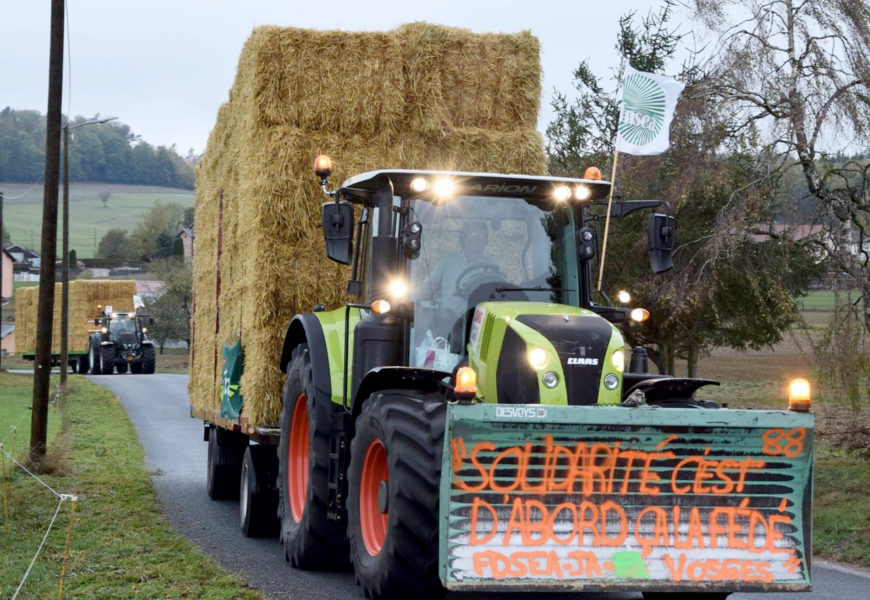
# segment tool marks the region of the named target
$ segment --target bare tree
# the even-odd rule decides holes
[[[711,94],[733,112],[737,126],[756,131],[782,171],[796,167],[802,174],[809,192],[818,202],[820,220],[827,225],[825,233],[812,240],[838,270],[851,274],[864,299],[864,326],[870,331],[870,201],[867,190],[870,179],[867,161],[842,159],[843,150],[865,150],[870,144],[870,6],[863,0],[695,0],[696,15],[717,37],[708,80]]]

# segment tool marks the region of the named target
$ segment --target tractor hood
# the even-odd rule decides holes
[[[484,401],[504,404],[615,405],[620,403],[624,360],[624,339],[617,328],[594,312],[573,306],[532,302],[486,302],[478,305],[473,316],[469,341],[469,361],[478,373],[478,394]]]

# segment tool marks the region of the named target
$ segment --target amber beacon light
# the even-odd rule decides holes
[[[794,411],[803,412],[808,412],[811,407],[811,385],[806,379],[798,378],[791,381],[789,385],[789,409]]]

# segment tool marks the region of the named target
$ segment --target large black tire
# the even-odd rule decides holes
[[[100,345],[99,348],[100,352],[101,374],[108,375],[113,373],[114,367],[115,355],[116,353],[114,344],[105,346]]]
[[[121,374],[125,374],[127,372],[128,368],[128,364],[125,362],[118,362],[117,364],[116,362],[116,367],[117,373]]]
[[[147,374],[154,374],[156,365],[154,346],[142,346],[142,353],[141,362],[142,373]]]
[[[89,360],[91,369],[90,373],[96,375],[101,374],[101,369],[100,360],[101,356],[100,351],[100,347],[96,340],[92,338],[89,345]]]
[[[367,400],[357,420],[348,473],[349,489],[347,498],[348,528],[351,556],[357,580],[364,589],[367,599],[427,598],[438,597],[444,594],[438,575],[438,521],[439,487],[446,405],[441,397],[400,390],[378,392]]]
[[[83,375],[88,373],[90,367],[89,356],[90,355],[86,354],[78,357],[78,373]]]
[[[275,535],[278,531],[278,493],[276,485],[278,471],[277,450],[275,446],[259,445],[249,445],[245,452],[242,464],[240,480],[240,527],[245,537],[267,537]]]
[[[344,526],[339,522],[328,519],[330,430],[333,409],[329,398],[320,399],[316,398],[311,360],[307,345],[303,344],[295,348],[287,368],[287,377],[282,393],[283,405],[280,421],[281,435],[278,454],[279,468],[278,488],[280,493],[279,514],[281,521],[281,539],[287,560],[295,567],[306,569],[334,569],[346,566],[347,544]]]
[[[215,500],[233,500],[238,498],[242,460],[248,443],[247,437],[239,433],[229,431],[212,425],[209,432],[207,472],[207,490],[209,497]]]
[[[142,372],[142,363],[140,362],[134,362],[130,363],[130,369],[132,374],[141,374]]]

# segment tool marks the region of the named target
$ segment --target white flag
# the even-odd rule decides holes
[[[678,97],[685,86],[681,83],[666,77],[638,71],[627,67],[624,81],[616,146],[616,151],[636,155],[654,155],[662,153],[669,148],[669,129]]]

